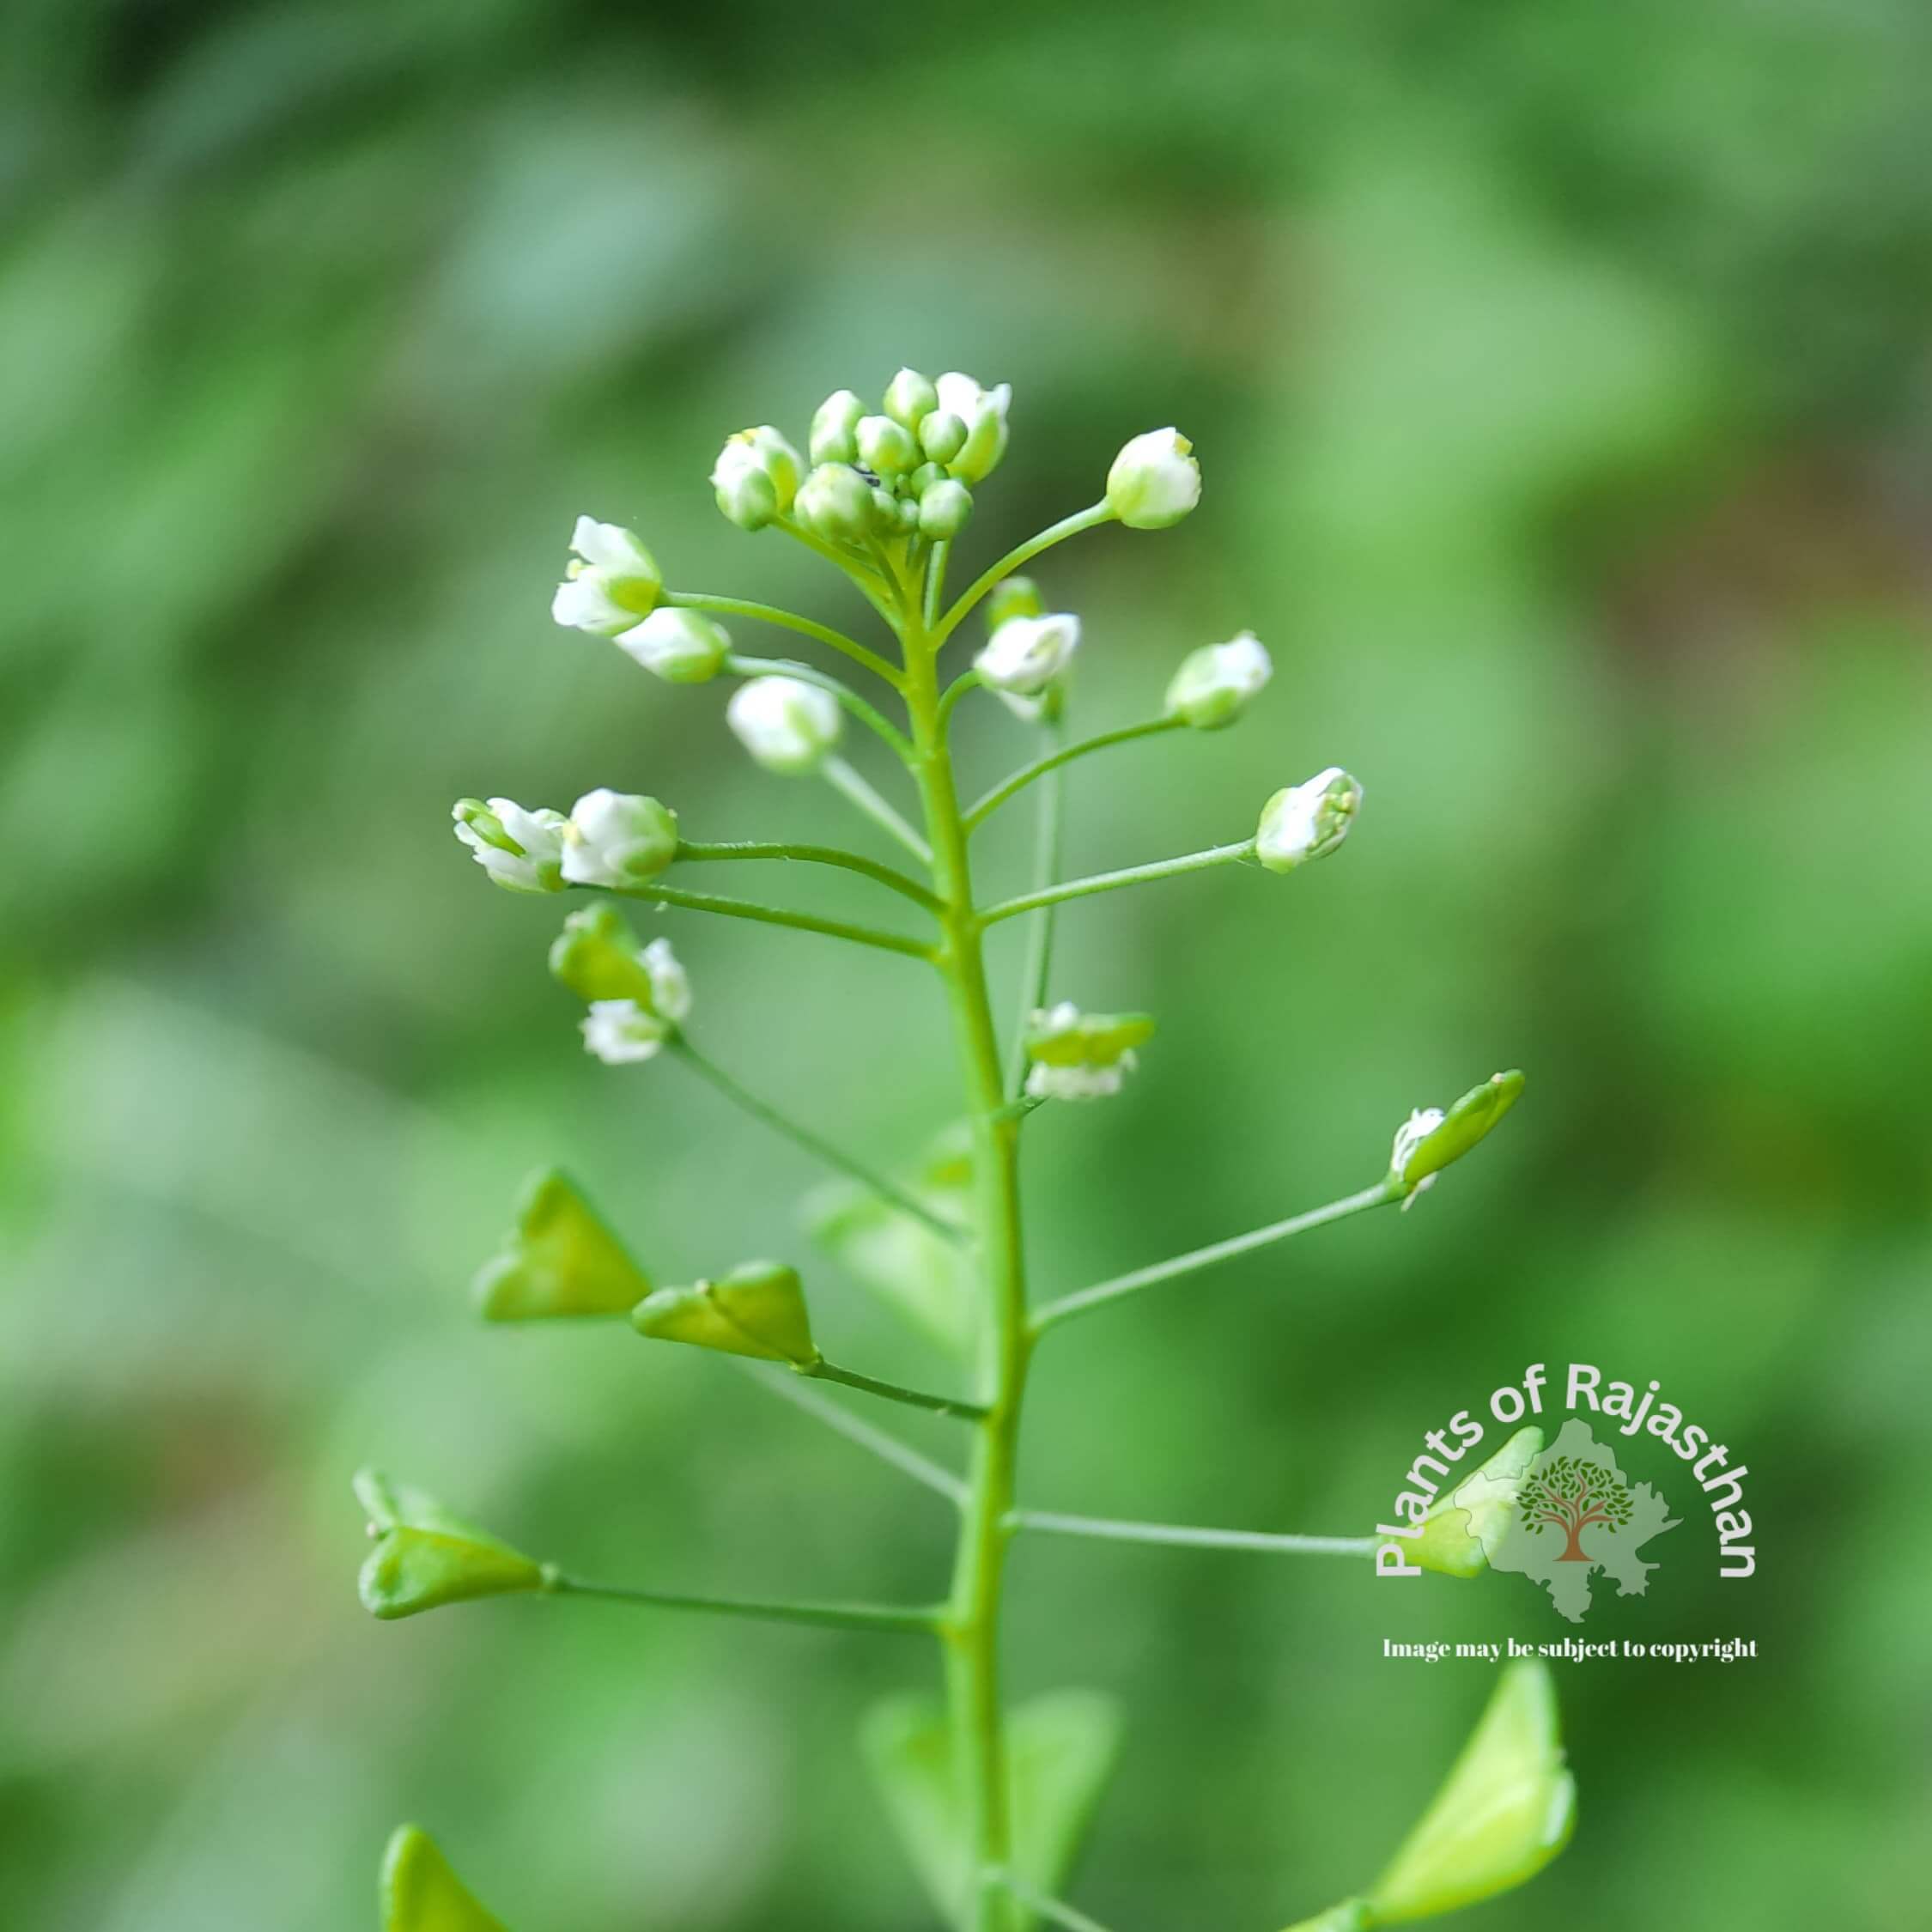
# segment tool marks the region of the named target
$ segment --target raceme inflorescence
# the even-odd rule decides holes
[[[1230,727],[1271,680],[1270,653],[1251,632],[1189,650],[1144,721],[1080,739],[1068,732],[1070,675],[1082,628],[1019,572],[1054,545],[1109,524],[1154,532],[1181,522],[1199,502],[1202,479],[1188,440],[1170,428],[1133,436],[1110,466],[1100,499],[1024,541],[948,596],[951,557],[1008,444],[1008,388],[901,369],[875,408],[840,390],[814,414],[805,452],[770,425],[730,436],[709,479],[724,516],[815,551],[862,599],[881,627],[877,644],[771,605],[670,588],[644,541],[622,526],[580,518],[552,613],[674,687],[729,680],[726,723],[754,762],[779,777],[826,782],[852,805],[892,857],[794,841],[704,841],[655,797],[597,787],[564,811],[494,797],[459,802],[454,830],[493,882],[517,894],[592,894],[564,919],[548,963],[581,1007],[584,1045],[609,1066],[677,1062],[839,1177],[813,1207],[817,1241],[954,1355],[957,1387],[938,1393],[901,1386],[827,1357],[799,1268],[786,1261],[721,1255],[714,1278],[656,1286],[574,1180],[551,1170],[528,1182],[506,1243],[477,1278],[477,1307],[490,1322],[605,1319],[617,1334],[720,1352],[930,1491],[958,1517],[951,1582],[934,1601],[898,1604],[722,1598],[649,1581],[601,1582],[531,1557],[372,1470],[356,1479],[374,1545],[360,1577],[367,1608],[386,1619],[468,1599],[523,1593],[925,1637],[938,1652],[938,1696],[908,1693],[870,1713],[861,1739],[886,1812],[942,1920],[962,1932],[1021,1932],[1043,1921],[1096,1932],[1095,1922],[1061,1898],[1122,1733],[1110,1698],[1073,1689],[1010,1705],[1001,1689],[1000,1631],[1007,1549],[1019,1534],[1081,1536],[1354,1559],[1366,1581],[1374,1541],[1072,1517],[1023,1506],[1016,1486],[1022,1410],[1036,1351],[1085,1314],[1353,1214],[1416,1200],[1514,1103],[1522,1076],[1501,1072],[1448,1107],[1419,1109],[1398,1129],[1388,1165],[1356,1194],[1128,1273],[1042,1300],[1029,1292],[1018,1147],[1039,1109],[1121,1096],[1155,1027],[1145,1013],[1095,1013],[1050,993],[1057,908],[1211,867],[1287,874],[1336,852],[1352,832],[1364,792],[1339,766],[1280,787],[1227,843],[1086,878],[1059,877],[1062,780],[1075,761],[1142,738]],[[962,1089],[961,1119],[908,1171],[880,1172],[743,1084],[692,1039],[693,988],[668,939],[641,945],[618,904],[624,901],[801,931],[897,957],[943,986]],[[1351,1932],[1432,1915],[1520,1883],[1567,1839],[1574,1805],[1544,1666],[1510,1663],[1437,1797],[1374,1883],[1302,1926]],[[1454,1577],[1473,1574],[1514,1518],[1527,1455],[1511,1443],[1415,1524],[1411,1562]],[[387,1932],[455,1932],[496,1926],[425,1834],[406,1826],[392,1840],[381,1882]],[[764,861],[855,874],[901,915],[875,925],[693,886],[690,879]],[[972,801],[956,785],[951,734],[990,696],[1036,740],[1021,767]],[[1032,888],[989,902],[975,893],[971,841],[1026,792],[1037,805]],[[962,1469],[932,1459],[849,1406],[864,1397],[954,1418],[965,1440]],[[1029,927],[1016,1019],[997,1024],[984,940],[1008,920]],[[817,661],[746,655],[725,623],[784,631],[817,647]],[[904,795],[896,802],[841,754],[848,730],[877,738]],[[946,662],[975,614],[985,626],[969,665]]]

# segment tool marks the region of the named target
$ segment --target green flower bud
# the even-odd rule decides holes
[[[963,483],[948,478],[934,483],[920,495],[917,507],[917,525],[921,534],[934,541],[950,540],[958,536],[966,526],[973,509],[973,495]]]
[[[662,605],[642,623],[615,638],[617,645],[645,669],[671,683],[697,683],[710,680],[724,667],[730,653],[730,637],[725,629],[696,611]]]
[[[831,541],[862,541],[873,529],[873,509],[871,488],[857,470],[842,462],[829,462],[814,468],[800,487],[794,507],[799,519],[817,534]]]
[[[495,884],[507,890],[527,893],[555,892],[563,890],[564,817],[548,807],[529,811],[507,798],[493,797],[487,800],[471,798],[458,800],[452,810],[455,833]]]
[[[1520,1518],[1521,1492],[1529,1467],[1544,1447],[1543,1431],[1532,1425],[1513,1433],[1500,1448],[1453,1491],[1437,1500],[1423,1516],[1418,1536],[1400,1545],[1404,1560],[1412,1566],[1460,1577],[1472,1577],[1485,1568],[1504,1536]]]
[[[920,426],[919,434],[921,450],[930,460],[939,465],[950,465],[957,459],[968,439],[968,425],[960,416],[949,410],[939,410],[926,417]]]
[[[908,430],[916,432],[939,404],[935,385],[922,374],[903,366],[889,384],[884,397],[884,412]]]
[[[1198,503],[1201,485],[1199,465],[1191,454],[1192,443],[1171,427],[1139,435],[1124,445],[1109,471],[1105,500],[1121,522],[1133,529],[1157,529],[1170,526],[1184,518]]]
[[[862,416],[855,429],[860,461],[881,478],[890,479],[909,472],[919,461],[919,447],[909,428],[888,416],[878,415]]]
[[[1299,786],[1278,790],[1265,805],[1257,829],[1256,854],[1263,866],[1283,873],[1333,852],[1344,841],[1362,800],[1362,787],[1340,767],[1330,767]]]
[[[547,956],[550,972],[563,986],[586,1001],[614,999],[637,999],[649,1004],[653,992],[637,937],[617,908],[605,901],[570,912]]]
[[[1030,1066],[1025,1091],[1036,1099],[1085,1100],[1111,1096],[1121,1091],[1126,1075],[1138,1065],[1134,1050],[1155,1032],[1155,1020],[1147,1014],[1084,1015],[1070,1002],[1034,1012],[1024,1041]]]
[[[540,1170],[531,1177],[519,1202],[517,1220],[499,1253],[477,1273],[471,1291],[483,1319],[499,1322],[626,1314],[651,1291],[651,1284],[574,1183],[559,1170]]]
[[[390,1482],[377,1472],[365,1468],[354,1478],[354,1491],[368,1515],[370,1533],[377,1543],[359,1573],[359,1591],[363,1606],[378,1619],[392,1620],[458,1601],[494,1595],[537,1591],[550,1587],[548,1571],[502,1542],[448,1514],[438,1503],[417,1491]]]
[[[1011,397],[1010,386],[1002,384],[987,391],[969,375],[953,372],[940,376],[936,385],[939,408],[958,417],[966,425],[966,439],[947,465],[952,476],[969,484],[980,482],[997,466],[1008,444],[1007,413]]]
[[[404,1826],[392,1835],[386,1852],[380,1880],[383,1932],[507,1932],[501,1922],[486,1911],[462,1884],[432,1838],[415,1826]]]
[[[1023,575],[1012,575],[1001,580],[988,595],[985,610],[989,633],[996,631],[1012,617],[1037,617],[1045,614],[1045,602],[1034,579]]]
[[[661,572],[637,535],[625,527],[581,516],[576,521],[570,546],[575,556],[553,598],[552,617],[558,624],[609,637],[629,628],[653,609],[663,588]]]
[[[1516,1100],[1526,1083],[1521,1070],[1499,1072],[1461,1097],[1445,1112],[1437,1109],[1417,1109],[1396,1133],[1392,1148],[1390,1176],[1405,1188],[1409,1202],[1432,1184],[1437,1171],[1462,1157],[1492,1130]]]
[[[562,829],[562,876],[571,883],[616,890],[647,884],[669,866],[676,854],[678,840],[676,815],[654,799],[600,788],[578,799]]]
[[[739,1265],[718,1282],[702,1280],[690,1286],[663,1289],[649,1296],[633,1310],[633,1324],[641,1334],[762,1359],[787,1362],[796,1368],[811,1368],[822,1358],[812,1340],[802,1286],[796,1271],[780,1263],[756,1261]]]
[[[1270,679],[1273,666],[1267,652],[1251,632],[1243,631],[1227,642],[1206,646],[1187,655],[1167,688],[1165,712],[1199,730],[1219,729],[1236,722]]]
[[[928,461],[917,467],[906,480],[904,487],[914,499],[923,496],[924,492],[945,478],[945,472],[939,463]]]
[[[1504,1666],[1487,1706],[1445,1783],[1365,1900],[1371,1923],[1377,1926],[1437,1915],[1492,1896],[1525,1881],[1548,1863],[1566,1844],[1575,1820],[1576,1789],[1560,1747],[1556,1697],[1547,1665],[1539,1659],[1519,1659]]]
[[[813,465],[852,464],[857,460],[856,427],[866,410],[860,398],[850,390],[841,390],[826,398],[813,416],[808,442],[809,457]]]
[[[901,501],[888,486],[873,486],[871,492],[872,529],[879,536],[890,537],[899,530]]]
[[[896,500],[896,524],[897,534],[903,536],[912,536],[920,528],[920,504],[914,496],[903,496]]]

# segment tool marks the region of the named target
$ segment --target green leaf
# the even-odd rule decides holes
[[[624,1314],[651,1292],[651,1285],[574,1182],[564,1173],[551,1169],[532,1175],[519,1201],[517,1224],[506,1238],[503,1250],[478,1273],[472,1291],[478,1309],[488,1321],[506,1321]]]
[[[1530,1465],[1545,1446],[1542,1430],[1532,1425],[1513,1433],[1497,1451],[1455,1490],[1437,1501],[1423,1516],[1420,1536],[1403,1546],[1406,1559],[1416,1566],[1456,1577],[1473,1577],[1485,1569],[1504,1534],[1519,1520],[1521,1492]]]
[[[1555,1686],[1546,1665],[1536,1658],[1508,1663],[1475,1729],[1435,1799],[1367,1898],[1370,1925],[1380,1926],[1438,1914],[1512,1888],[1541,1870],[1566,1844],[1575,1820],[1575,1788],[1560,1747]]]
[[[821,1359],[812,1337],[802,1287],[796,1271],[781,1264],[761,1261],[741,1264],[720,1281],[661,1290],[651,1295],[633,1311],[633,1325],[645,1336],[686,1343],[731,1353],[806,1367]]]
[[[1007,1722],[1014,1871],[1034,1889],[1050,1895],[1063,1890],[1117,1756],[1122,1724],[1117,1703],[1099,1692],[1070,1690],[1045,1695],[1012,1710]],[[872,1710],[862,1730],[862,1749],[890,1818],[929,1896],[951,1925],[967,1925],[971,1859],[951,1732],[940,1705],[927,1698],[892,1698]],[[1025,1915],[1021,1931],[1035,1922]]]
[[[367,1511],[376,1544],[359,1572],[359,1593],[364,1607],[379,1619],[394,1620],[456,1601],[543,1589],[547,1581],[544,1568],[506,1544],[454,1516],[422,1492],[392,1482],[374,1470],[364,1469],[354,1478],[355,1492]]]
[[[381,1873],[382,1932],[507,1932],[501,1922],[484,1909],[462,1884],[432,1838],[416,1826],[404,1826],[397,1830],[387,1846]]]

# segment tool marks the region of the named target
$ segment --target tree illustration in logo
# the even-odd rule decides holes
[[[1566,1545],[1556,1560],[1562,1562],[1591,1562],[1581,1542],[1582,1533],[1592,1525],[1608,1525],[1613,1533],[1630,1524],[1632,1498],[1617,1468],[1575,1455],[1563,1455],[1535,1470],[1525,1485],[1522,1495],[1523,1520],[1529,1524],[1554,1526],[1565,1532]]]

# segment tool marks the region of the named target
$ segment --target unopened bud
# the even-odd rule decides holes
[[[926,417],[920,426],[919,433],[921,449],[929,460],[941,465],[949,465],[958,457],[968,439],[968,425],[961,417],[949,410],[939,410]]]
[[[710,475],[719,507],[729,519],[748,530],[760,530],[792,507],[799,485],[800,459],[796,450],[775,427],[766,425],[741,430],[726,442]]]
[[[856,426],[866,412],[862,400],[851,390],[841,390],[826,398],[813,416],[808,442],[809,457],[813,465],[852,464],[857,460]]]
[[[565,821],[562,814],[547,808],[528,811],[505,797],[493,797],[486,800],[471,798],[459,800],[452,809],[455,833],[494,882],[507,890],[528,893],[554,892],[563,889],[562,858]]]
[[[878,477],[890,479],[909,472],[920,461],[917,441],[908,428],[888,415],[864,416],[857,425],[856,436],[860,461]]]
[[[951,475],[969,484],[981,481],[996,467],[1008,444],[1007,413],[1011,397],[1010,386],[1003,384],[985,390],[971,377],[956,371],[939,376],[936,386],[939,409],[957,416],[966,428],[966,438],[947,464]]]
[[[937,390],[931,380],[913,368],[902,367],[890,382],[884,398],[885,413],[909,431],[917,432],[927,417],[938,407]]]
[[[1199,465],[1192,455],[1192,442],[1171,428],[1141,434],[1123,445],[1109,471],[1105,500],[1121,522],[1133,529],[1157,529],[1170,526],[1184,518],[1198,503],[1201,484]]]
[[[1016,617],[1038,617],[1044,613],[1045,605],[1036,583],[1030,577],[1015,574],[1001,580],[987,596],[986,609],[988,632],[996,631],[1010,619]]]
[[[1200,647],[1185,657],[1168,687],[1165,702],[1167,715],[1179,718],[1195,729],[1219,729],[1235,722],[1272,677],[1272,664],[1268,653],[1251,632],[1242,631],[1229,641]]]
[[[971,493],[964,483],[951,478],[933,483],[920,497],[917,507],[917,524],[920,533],[934,541],[948,541],[961,534],[970,517],[974,505]]]
[[[718,1281],[657,1291],[633,1310],[633,1325],[647,1337],[677,1341],[756,1358],[786,1362],[796,1368],[811,1368],[822,1358],[813,1340],[799,1277],[793,1268],[775,1262],[756,1261],[740,1265]]]
[[[617,646],[647,670],[671,683],[696,683],[708,681],[723,668],[730,652],[730,637],[725,629],[696,611],[662,605],[641,623],[616,638]]]
[[[1257,829],[1256,855],[1266,868],[1283,873],[1334,851],[1345,840],[1362,802],[1362,787],[1340,767],[1330,767],[1299,786],[1278,790],[1265,805]]]
[[[833,541],[859,542],[865,538],[873,528],[873,507],[871,487],[857,470],[844,463],[829,462],[817,466],[800,486],[793,507],[799,520],[819,536]]]
[[[1067,668],[1081,640],[1079,619],[1069,612],[1037,617],[1013,617],[999,625],[975,659],[975,666],[984,683],[1000,692],[1034,697],[1047,690]]]
[[[750,756],[766,769],[786,775],[805,775],[817,772],[838,744],[842,723],[840,708],[832,695],[818,685],[793,677],[769,676],[750,679],[735,692],[726,708],[727,723]]]
[[[578,799],[563,829],[562,876],[574,884],[618,890],[648,884],[672,862],[677,846],[677,816],[655,799],[599,788]]]

